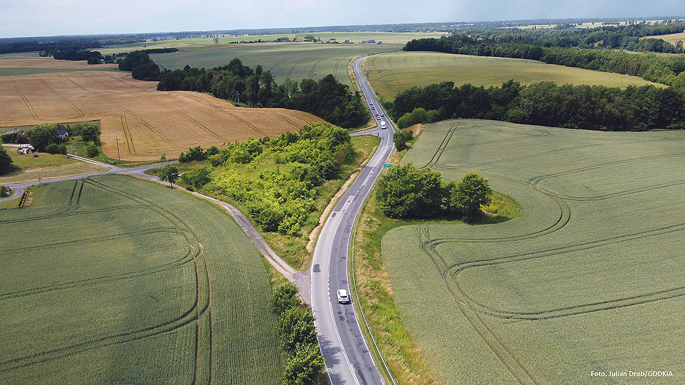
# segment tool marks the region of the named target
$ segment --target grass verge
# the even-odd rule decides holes
[[[353,269],[356,281],[356,288],[360,303],[355,304],[363,307],[368,324],[382,354],[390,370],[397,381],[403,384],[433,384],[437,382],[430,372],[422,355],[407,327],[403,324],[402,317],[394,303],[392,286],[388,276],[384,269],[381,251],[381,240],[387,232],[397,227],[415,224],[438,223],[449,223],[458,224],[463,222],[446,219],[424,220],[405,220],[389,218],[384,215],[378,206],[373,191],[362,212],[355,232],[353,248]],[[517,202],[503,194],[494,191],[491,204],[483,208],[486,215],[477,223],[482,224],[504,222],[520,215],[520,208]],[[389,161],[396,166],[400,158],[406,151],[394,154]],[[364,333],[369,337],[366,328],[362,328]]]

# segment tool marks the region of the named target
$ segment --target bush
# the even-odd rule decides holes
[[[486,205],[490,203],[490,197],[492,193],[487,180],[477,173],[471,172],[464,176],[461,182],[455,185],[450,194],[450,208],[455,212],[465,215],[467,219],[471,221],[476,219],[482,214],[481,205]]]
[[[398,151],[402,151],[407,149],[407,143],[413,139],[413,132],[409,130],[402,130],[396,131],[393,135],[393,140],[395,147]]]
[[[289,309],[300,305],[300,301],[297,297],[298,291],[297,287],[291,283],[289,283],[276,289],[272,295],[269,304],[272,311],[279,316],[284,312]]]
[[[434,172],[429,169],[416,169],[412,164],[392,168],[381,176],[378,181],[376,195],[381,209],[385,215],[391,218],[414,218],[431,217],[441,211],[444,194],[441,184],[441,177],[439,172]]]
[[[13,162],[13,160],[3,147],[0,147],[0,175],[2,175],[8,172]]]
[[[86,147],[86,153],[88,157],[92,158],[96,157],[99,153],[99,151],[97,147],[95,145],[91,144]]]
[[[50,154],[61,154],[66,155],[67,153],[66,145],[62,144],[58,144],[52,143],[47,146],[46,145],[45,152],[46,152]]]
[[[210,174],[210,170],[204,166],[203,168],[191,170],[187,172],[182,175],[179,180],[179,184],[185,187],[197,189],[201,189],[203,186],[211,181]]]

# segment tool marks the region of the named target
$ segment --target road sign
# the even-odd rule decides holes
[[[392,164],[384,164],[384,166],[382,167],[387,168],[391,168],[392,166]]]

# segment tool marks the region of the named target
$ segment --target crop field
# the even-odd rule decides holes
[[[685,362],[683,358],[685,299],[685,221],[681,213],[685,212],[685,131],[622,133],[572,130],[475,120],[455,120],[430,125],[401,162],[440,171],[445,179],[458,180],[468,171],[481,173],[496,191],[508,195],[521,204],[521,216],[505,223],[478,226],[441,224],[404,226],[391,231],[382,239],[382,256],[392,284],[396,306],[440,383],[497,384],[567,384],[626,383],[673,384],[685,382]],[[673,377],[651,377],[648,371],[669,371]],[[625,377],[609,377],[614,371],[625,373]],[[598,378],[591,373],[603,373],[608,377]]]
[[[353,89],[348,69],[348,64],[353,57],[400,50],[405,44],[362,45],[357,43],[349,45],[341,44],[283,43],[264,43],[262,44],[244,44],[224,45],[194,49],[187,49],[180,52],[150,55],[155,62],[162,67],[170,69],[181,69],[186,65],[193,67],[209,69],[227,65],[233,58],[239,58],[243,64],[254,68],[258,65],[273,73],[277,83],[282,84],[284,80],[288,78],[299,82],[304,79],[311,79],[318,80],[329,74],[333,74],[339,82],[346,84]]]
[[[162,154],[173,159],[186,149],[199,145],[207,147],[214,145],[224,146],[232,142],[277,135],[286,131],[297,131],[304,126],[322,120],[305,112],[282,109],[256,109],[235,107],[230,103],[205,94],[179,91],[167,92],[156,92],[156,83],[134,80],[129,73],[96,71],[98,72],[74,72],[0,77],[0,127],[24,126],[59,122],[64,123],[100,120],[102,148],[104,153],[111,158],[116,158],[119,153],[122,160],[135,161],[159,160]]]
[[[681,33],[672,34],[656,36],[649,36],[644,38],[659,38],[664,40],[674,45],[674,46],[680,41],[685,42],[685,32],[681,32]]]
[[[61,72],[84,71],[94,71],[115,70],[119,67],[115,64],[88,65],[85,61],[75,61],[57,60],[53,58],[45,58],[39,57],[35,51],[30,53],[14,54],[6,54],[0,55],[0,76],[12,76],[34,74]]]
[[[0,240],[0,299],[2,303],[0,339],[0,383],[15,384],[113,383],[218,384],[277,384],[282,368],[280,349],[275,331],[276,320],[269,310],[270,284],[260,256],[244,234],[228,215],[208,203],[159,185],[122,176],[110,175],[44,185],[36,191],[31,208],[0,211],[0,226],[3,236]]]
[[[393,52],[374,56],[367,59],[365,65],[369,80],[376,91],[386,99],[392,101],[398,92],[416,86],[421,87],[445,81],[452,81],[458,86],[467,83],[477,86],[499,86],[511,79],[525,85],[543,81],[551,81],[561,84],[585,84],[624,88],[630,85],[639,85],[652,84],[658,87],[664,86],[649,82],[639,77],[547,64],[532,60],[461,55],[431,52]]]

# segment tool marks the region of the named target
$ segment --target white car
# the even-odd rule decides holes
[[[350,303],[350,299],[346,290],[345,289],[341,289],[337,291],[337,298],[339,303]]]

